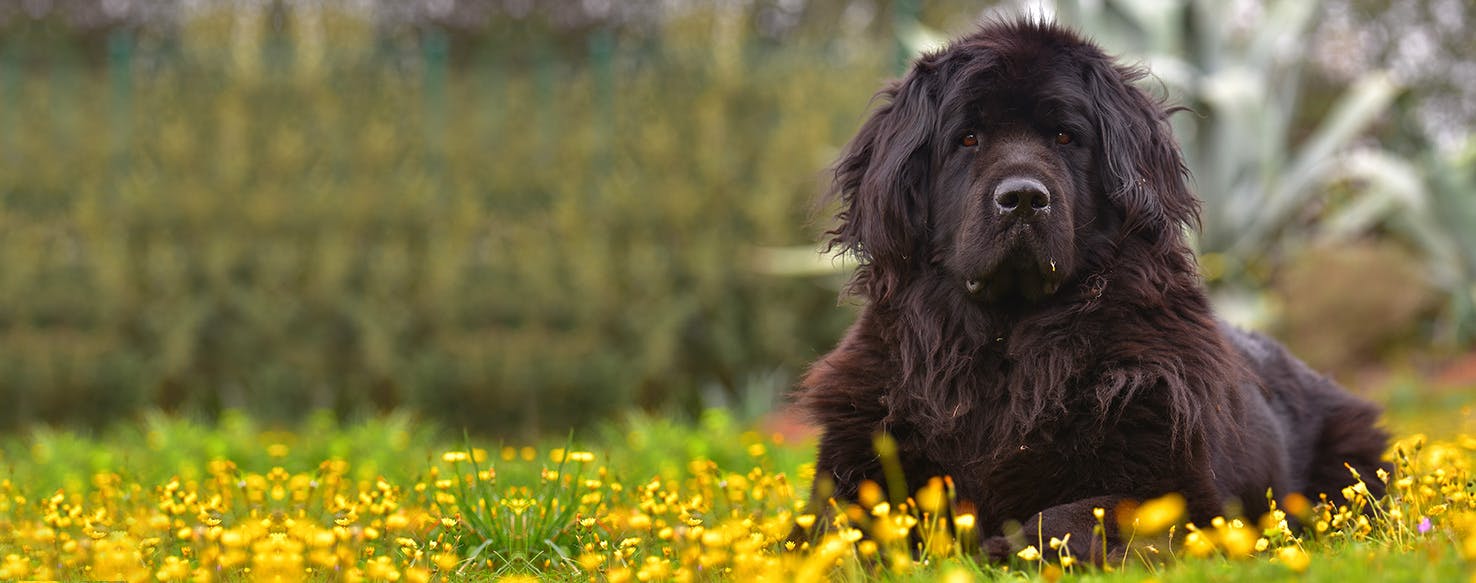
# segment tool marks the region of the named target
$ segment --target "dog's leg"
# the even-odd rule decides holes
[[[1206,524],[1224,511],[1208,465],[1188,460],[1204,459],[1203,446],[1192,448],[1196,454],[1168,467],[1177,468],[1178,474],[1161,482],[1140,476],[1139,481],[1149,486],[1135,495],[1114,494],[1091,497],[1047,508],[1026,520],[1017,533],[984,539],[983,550],[994,561],[1006,560],[1025,545],[1034,545],[1045,558],[1057,558],[1062,554],[1060,549],[1050,549],[1051,538],[1065,540],[1066,549],[1074,559],[1098,565],[1120,561],[1129,550],[1122,539],[1116,511],[1124,501],[1152,499],[1168,492],[1179,492],[1186,497],[1186,518],[1198,524]],[[1096,514],[1097,508],[1103,510],[1101,519]]]
[[[1383,460],[1382,455],[1387,447],[1388,434],[1377,426],[1380,412],[1377,406],[1342,392],[1336,395],[1341,402],[1330,406],[1314,445],[1315,449],[1304,494],[1311,500],[1318,500],[1320,494],[1326,494],[1334,504],[1343,504],[1347,502],[1342,494],[1342,487],[1353,485],[1356,481],[1349,469],[1349,465],[1358,472],[1372,499],[1382,498],[1385,493],[1385,484],[1377,476],[1377,470],[1393,471],[1392,464]]]
[[[873,481],[885,489],[885,480],[880,458],[870,445],[874,437],[862,427],[837,427],[826,428],[820,440],[813,483],[806,513],[815,517],[813,525],[807,528],[796,525],[787,539],[797,545],[816,539],[818,534],[828,530],[834,515],[830,499],[846,504],[856,502],[862,482]]]
[[[1098,496],[1052,507],[1038,513],[1020,526],[1020,530],[1007,536],[994,536],[982,541],[983,550],[992,561],[1004,562],[1026,545],[1036,547],[1044,557],[1056,558],[1063,554],[1062,549],[1052,549],[1049,542],[1053,539],[1065,540],[1066,550],[1076,560],[1101,565],[1106,561],[1119,559],[1126,550],[1119,537],[1119,531],[1115,518],[1115,509],[1126,498],[1122,496]],[[1094,512],[1098,508],[1103,510],[1104,518],[1099,521]]]

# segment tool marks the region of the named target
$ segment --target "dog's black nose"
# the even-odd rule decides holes
[[[1050,194],[1044,185],[1039,181],[1031,178],[1017,177],[1010,177],[1002,181],[994,191],[994,199],[1001,214],[1015,213],[1027,216],[1050,208]]]

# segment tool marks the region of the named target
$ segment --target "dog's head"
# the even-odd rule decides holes
[[[854,284],[873,300],[889,296],[901,285],[920,276],[944,277],[956,283],[959,292],[986,301],[1038,301],[1099,265],[1123,237],[1138,236],[1162,246],[1182,245],[1182,226],[1197,219],[1198,202],[1185,186],[1184,166],[1160,103],[1131,85],[1146,73],[1117,64],[1098,48],[1069,31],[1048,23],[992,23],[942,50],[919,58],[907,75],[879,92],[885,100],[852,140],[837,165],[832,195],[840,200],[839,225],[830,232],[832,247],[858,254],[863,264]]]

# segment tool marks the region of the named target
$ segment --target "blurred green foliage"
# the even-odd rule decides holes
[[[858,122],[890,64],[890,45],[859,53],[820,43],[777,46],[746,42],[744,22],[724,36],[710,11],[664,21],[656,44],[595,33],[582,52],[562,47],[459,46],[435,31],[393,42],[377,35],[370,21],[329,11],[248,17],[223,11],[193,19],[168,43],[115,31],[101,49],[64,51],[19,39],[0,50],[0,382],[0,428],[60,420],[98,425],[149,405],[210,415],[232,407],[268,420],[294,420],[319,407],[346,413],[409,406],[459,426],[500,433],[558,432],[631,405],[697,411],[704,401],[740,402],[753,384],[781,383],[832,341],[848,318],[828,281],[763,277],[750,268],[752,248],[813,242],[808,203],[823,182],[823,168]]]
[[[275,424],[326,408],[340,417],[408,407],[456,427],[500,434],[556,434],[633,406],[665,413],[725,405],[751,418],[783,394],[800,368],[831,345],[851,314],[834,303],[848,264],[819,257],[809,203],[827,180],[824,169],[861,121],[873,91],[911,55],[995,12],[968,1],[896,2],[698,3],[665,12],[658,1],[622,4],[598,19],[583,4],[535,3],[526,16],[475,18],[474,10],[428,21],[381,1],[382,15],[333,4],[203,2],[141,20],[88,21],[86,2],[34,19],[0,6],[0,404],[0,430],[49,421],[104,426],[117,417],[154,407],[209,416],[234,408]],[[1413,97],[1383,84],[1330,124],[1316,114],[1344,94],[1342,86],[1315,88],[1302,61],[1274,48],[1300,37],[1314,17],[1295,2],[1272,2],[1297,14],[1246,39],[1195,34],[1222,21],[1211,2],[1187,2],[1172,11],[1135,11],[1152,3],[1059,2],[1060,15],[1130,59],[1147,58],[1174,99],[1194,105],[1199,117],[1177,116],[1201,194],[1210,204],[1201,245],[1211,285],[1263,289],[1311,242],[1373,239],[1408,246],[1448,301],[1427,336],[1461,344],[1476,335],[1471,154],[1415,156],[1367,147],[1365,127],[1406,110]]]
[[[1308,38],[1319,39],[1321,21],[1338,11],[1337,3],[1281,0],[1240,3],[1194,0],[1166,4],[1152,0],[1061,0],[1059,19],[1091,32],[1107,49],[1146,63],[1161,83],[1155,89],[1191,110],[1172,117],[1193,181],[1206,209],[1194,239],[1220,314],[1239,324],[1273,331],[1317,369],[1341,374],[1396,359],[1400,349],[1413,345],[1443,353],[1460,349],[1476,338],[1476,250],[1468,234],[1476,231],[1476,206],[1470,202],[1473,142],[1468,131],[1447,151],[1407,128],[1436,89],[1392,63],[1347,69],[1335,83],[1311,56]],[[1380,10],[1372,10],[1363,26],[1377,30]],[[1371,54],[1382,49],[1371,41],[1355,48]],[[1361,283],[1376,273],[1381,281]]]

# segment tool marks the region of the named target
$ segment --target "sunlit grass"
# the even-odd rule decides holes
[[[6,441],[0,452],[0,579],[331,581],[495,580],[520,577],[567,581],[811,580],[1136,580],[1318,579],[1464,579],[1476,560],[1476,437],[1463,433],[1440,439],[1408,434],[1391,447],[1394,474],[1362,478],[1388,482],[1389,497],[1371,500],[1361,484],[1347,489],[1348,507],[1294,499],[1260,519],[1217,519],[1206,525],[1183,525],[1183,501],[1170,497],[1129,509],[1102,509],[1098,521],[1116,520],[1134,538],[1129,556],[1099,568],[1060,552],[1065,540],[1033,540],[1008,566],[979,563],[970,551],[978,540],[972,516],[953,505],[951,484],[941,478],[903,500],[888,500],[878,488],[867,488],[858,507],[835,507],[830,519],[805,512],[809,447],[746,430],[717,412],[697,425],[681,425],[638,419],[594,442],[534,445],[467,442],[448,446],[406,418],[390,418],[342,428],[321,420],[293,432],[262,430],[241,417],[214,428],[161,417],[96,439],[49,431]],[[676,460],[631,455],[655,434],[665,448],[654,456],[671,456],[674,444],[700,444],[707,453]],[[814,542],[797,545],[786,540],[795,526],[826,532]]]

